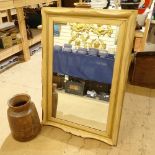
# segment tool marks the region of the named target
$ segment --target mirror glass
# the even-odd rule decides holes
[[[52,79],[53,81],[52,108],[52,112],[51,117],[71,122],[99,130],[104,131],[106,130],[107,120],[110,100],[111,86],[113,75],[113,70],[115,59],[116,59],[117,41],[119,31],[119,27],[115,25],[94,24],[74,23],[56,23],[55,21],[53,28],[53,63],[52,61],[53,75]]]

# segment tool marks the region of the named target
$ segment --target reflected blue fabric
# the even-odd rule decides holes
[[[111,84],[112,80],[113,72],[114,61],[114,57],[112,55],[108,55],[108,54],[103,58],[95,56],[85,55],[77,53],[60,52],[54,51],[54,62],[53,69],[55,73],[63,74],[75,77],[80,78],[84,80],[89,80],[106,83],[107,84]]]

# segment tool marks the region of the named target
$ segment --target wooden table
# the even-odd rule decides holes
[[[54,1],[56,1],[58,6],[61,6],[61,0],[0,0],[0,11],[13,9],[14,7],[16,10],[17,16],[19,23],[19,29],[21,36],[22,43],[17,45],[15,45],[9,48],[5,49],[0,49],[0,61],[4,60],[6,58],[10,57],[10,56],[15,54],[21,51],[22,49],[23,53],[23,56],[25,61],[28,61],[30,58],[29,46],[30,46],[40,41],[41,39],[41,33],[37,33],[40,31],[35,30],[37,31],[31,32],[35,34],[34,38],[32,40],[28,40],[27,35],[24,16],[23,7],[26,6],[38,4],[43,3],[48,3]]]

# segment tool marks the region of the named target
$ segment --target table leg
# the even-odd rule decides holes
[[[21,6],[20,8],[18,8],[16,9],[17,13],[18,22],[19,24],[19,28],[22,39],[22,44],[24,59],[26,61],[28,61],[30,58],[29,46],[27,36],[26,27],[24,14],[23,9]]]
[[[12,22],[11,10],[9,8],[7,11],[7,18],[9,22]]]

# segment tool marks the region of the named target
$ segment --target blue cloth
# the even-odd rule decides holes
[[[107,84],[111,84],[112,80],[113,72],[114,61],[114,57],[111,56],[111,54],[109,58],[108,55],[103,58],[95,56],[84,55],[82,54],[76,53],[60,52],[54,51],[54,66],[53,70],[55,73],[67,75],[83,79],[84,80],[89,80],[106,83]]]

